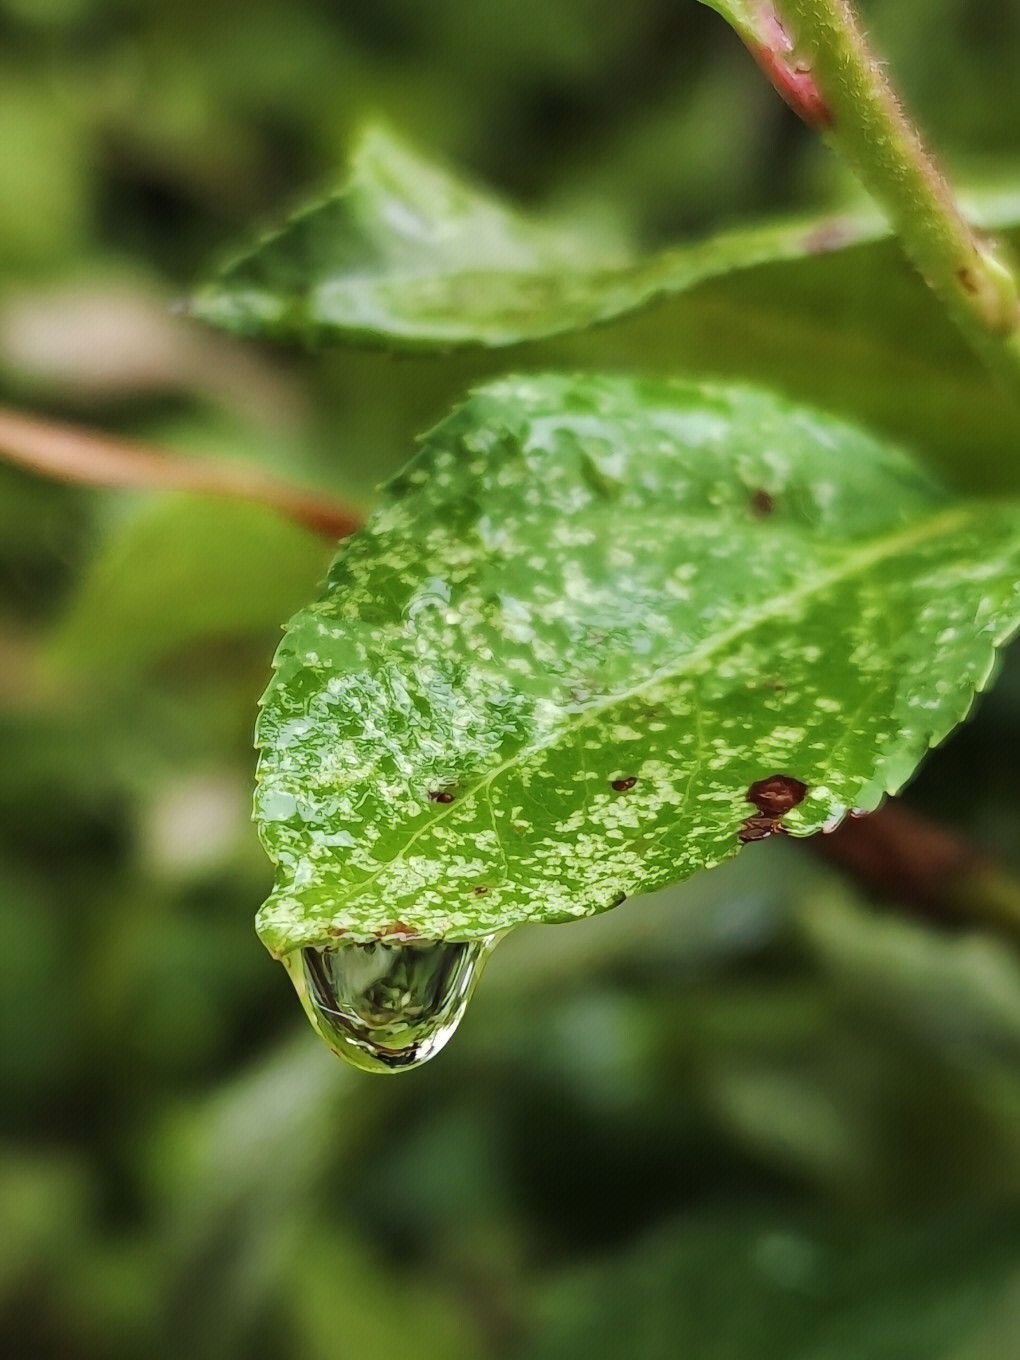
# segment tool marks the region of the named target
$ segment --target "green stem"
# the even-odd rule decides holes
[[[999,243],[977,232],[965,219],[945,178],[933,162],[916,131],[904,113],[860,30],[849,0],[706,0],[734,26],[785,99],[841,154],[888,217],[905,250],[976,351],[1020,396],[1020,290],[1009,256]]]

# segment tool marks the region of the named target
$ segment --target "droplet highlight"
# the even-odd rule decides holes
[[[493,935],[478,940],[458,943],[440,941],[413,943],[380,942],[368,944],[341,943],[297,951],[283,959],[314,1028],[335,1054],[361,1070],[378,1073],[400,1072],[418,1067],[439,1053],[458,1028],[485,962],[500,937]]]

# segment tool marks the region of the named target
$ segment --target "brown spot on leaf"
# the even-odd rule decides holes
[[[396,921],[377,932],[376,939],[385,939],[406,940],[415,938],[420,934],[417,930],[400,921]]]
[[[756,807],[757,813],[747,818],[737,833],[741,843],[763,840],[770,836],[787,834],[782,822],[783,816],[802,801],[807,793],[807,786],[792,776],[784,774],[777,774],[753,783],[747,791],[746,800]]]
[[[806,785],[792,776],[781,774],[775,774],[752,784],[746,794],[747,801],[753,804],[764,817],[780,818],[803,801],[808,791]]]
[[[612,789],[617,792],[627,792],[635,786],[637,781],[636,777],[630,776],[613,780],[611,784]]]
[[[774,498],[765,488],[758,488],[751,497],[751,505],[754,515],[759,518],[765,518],[775,513],[776,503]]]
[[[786,834],[779,819],[761,815],[748,817],[738,831],[738,840],[743,844],[764,840],[773,835]]]

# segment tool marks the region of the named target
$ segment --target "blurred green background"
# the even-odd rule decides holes
[[[271,876],[250,824],[251,724],[281,622],[316,589],[329,548],[264,511],[217,502],[96,492],[43,483],[0,466],[0,1091],[0,1332],[11,1356],[335,1360],[512,1356],[528,1360],[1003,1360],[1020,1355],[1020,973],[1016,936],[943,931],[857,892],[794,843],[755,846],[730,866],[586,924],[520,931],[497,950],[458,1038],[436,1063],[394,1082],[348,1071],[320,1046],[251,926]],[[196,329],[170,309],[223,249],[312,186],[336,181],[353,131],[371,113],[527,202],[657,243],[753,214],[842,201],[853,192],[840,169],[779,104],[722,21],[692,0],[248,0],[0,0],[0,397],[8,403],[206,456],[243,459],[363,502],[468,382],[506,365],[696,363],[697,333],[672,353],[673,311],[513,355],[405,360],[341,351],[315,358],[242,347]],[[952,166],[970,178],[1020,171],[1020,6],[983,0],[877,0],[866,8],[898,83]],[[909,799],[1018,869],[1020,658],[1014,656],[975,719],[927,764]],[[775,370],[780,385],[830,398],[907,438],[925,423],[925,396],[906,407],[883,360],[832,345],[811,375]],[[782,298],[759,341],[715,335],[712,368],[768,374],[782,343]],[[853,323],[822,297],[815,320],[838,338]],[[945,359],[960,386],[980,382],[961,350]],[[980,448],[1016,448],[991,415]]]

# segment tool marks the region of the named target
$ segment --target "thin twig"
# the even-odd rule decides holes
[[[235,463],[195,459],[10,410],[0,409],[0,457],[38,475],[76,484],[143,490],[170,490],[215,496],[260,504],[333,541],[357,530],[364,515],[323,495],[291,485],[257,469]]]
[[[921,915],[947,924],[987,926],[1020,939],[1020,882],[993,858],[949,828],[932,821],[894,800],[865,818],[847,820],[831,834],[812,837],[809,846],[867,890],[894,905],[909,908]]]

